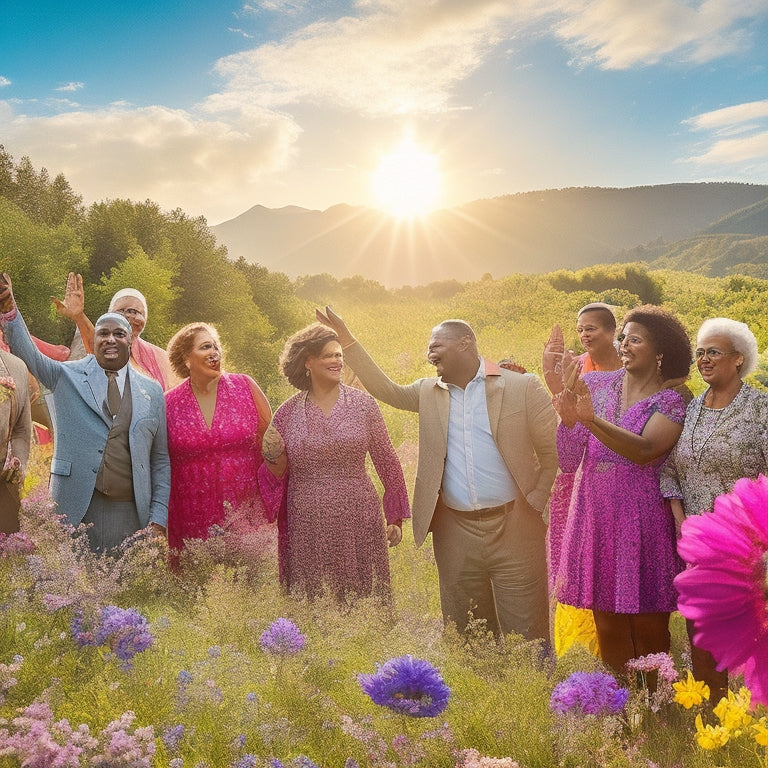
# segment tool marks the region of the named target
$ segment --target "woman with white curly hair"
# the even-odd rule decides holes
[[[716,496],[732,492],[735,482],[742,477],[757,478],[760,473],[768,475],[768,394],[746,384],[744,378],[757,368],[758,351],[756,338],[745,323],[726,318],[713,318],[705,321],[698,332],[695,359],[697,367],[708,388],[690,403],[687,409],[683,431],[662,473],[661,484],[663,496],[670,499],[678,530],[686,516],[712,512]],[[705,681],[710,687],[712,700],[716,702],[727,692],[727,671],[717,671],[714,660],[709,652],[694,645],[692,625],[689,620],[688,629],[691,639],[693,672],[696,679]]]

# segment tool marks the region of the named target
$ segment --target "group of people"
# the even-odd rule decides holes
[[[130,288],[116,294],[108,311],[92,325],[83,312],[82,279],[71,274],[59,311],[76,321],[88,356],[64,362],[47,357],[36,347],[16,306],[7,274],[0,289],[0,321],[10,348],[52,394],[56,433],[49,490],[73,526],[85,521],[92,549],[106,552],[143,527],[167,534],[171,549],[178,553],[189,539],[206,539],[212,527],[277,521],[280,580],[287,588],[313,597],[327,590],[337,599],[390,592],[387,547],[401,542],[403,520],[412,516],[414,541],[419,547],[431,531],[444,618],[463,630],[478,620],[494,633],[549,639],[551,596],[564,608],[592,614],[601,658],[619,674],[634,657],[670,650],[669,615],[676,607],[675,576],[683,569],[675,544],[684,516],[711,511],[716,496],[730,491],[738,478],[768,474],[768,395],[743,383],[757,365],[757,341],[745,324],[722,317],[704,322],[693,353],[684,325],[672,313],[649,304],[629,311],[618,334],[611,306],[589,303],[578,313],[576,330],[585,352],[578,357],[566,350],[561,329],[555,326],[543,353],[542,370],[549,393],[536,375],[508,369],[481,357],[473,328],[461,320],[445,320],[433,329],[426,354],[436,373],[404,386],[389,379],[330,307],[287,341],[279,365],[297,392],[273,413],[253,378],[223,371],[221,342],[213,326],[196,322],[178,330],[165,351],[140,339],[148,314],[145,297]],[[376,399],[419,414],[419,457],[412,504]],[[12,438],[30,427],[19,384],[12,400],[6,466],[22,471],[27,453]],[[694,674],[719,692],[728,682],[707,652],[693,645]],[[694,400],[685,384],[693,358],[708,389]],[[14,358],[0,353],[0,384],[16,378]],[[384,487],[383,505],[365,467],[369,455]],[[349,364],[367,392],[344,384],[344,365]]]

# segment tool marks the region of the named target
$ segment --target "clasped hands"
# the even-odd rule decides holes
[[[590,392],[580,375],[581,371],[581,362],[571,350],[565,351],[562,329],[555,324],[545,347],[542,358],[542,368],[544,379],[553,397],[553,405],[565,427],[572,428],[577,422],[588,423],[594,420],[594,412]]]

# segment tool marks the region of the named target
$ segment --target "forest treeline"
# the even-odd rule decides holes
[[[15,294],[33,333],[49,341],[68,344],[75,328],[55,313],[50,296],[62,296],[68,271],[84,274],[86,311],[93,319],[105,310],[114,291],[130,285],[146,295],[150,312],[144,338],[163,347],[176,329],[187,322],[204,321],[217,325],[226,348],[228,368],[254,375],[275,405],[288,393],[277,370],[277,359],[286,336],[313,319],[313,307],[329,303],[339,310],[389,373],[403,381],[429,372],[423,356],[430,328],[446,317],[463,317],[477,329],[483,351],[491,357],[512,355],[530,370],[538,369],[541,348],[553,323],[562,323],[571,346],[577,343],[572,328],[577,308],[590,301],[603,300],[615,305],[618,313],[644,302],[664,304],[678,312],[692,334],[704,318],[722,314],[747,322],[759,338],[761,352],[768,344],[768,281],[753,277],[706,278],[681,272],[650,270],[645,263],[598,265],[575,271],[563,270],[542,275],[513,275],[494,280],[489,274],[472,284],[442,279],[423,286],[387,289],[378,282],[358,276],[338,279],[322,271],[293,280],[258,264],[230,260],[202,217],[192,218],[179,209],[165,212],[153,201],[107,200],[86,206],[61,173],[52,179],[44,168],[37,171],[28,157],[16,162],[0,144],[0,266],[13,277]],[[764,361],[756,377],[768,382]]]

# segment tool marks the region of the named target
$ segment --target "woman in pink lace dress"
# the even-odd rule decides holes
[[[182,382],[166,394],[169,454],[171,463],[171,490],[169,504],[168,534],[169,546],[174,550],[181,550],[188,539],[206,539],[213,525],[224,526],[248,522],[255,527],[265,520],[256,473],[262,461],[261,452],[262,438],[271,417],[270,406],[258,385],[248,375],[224,373],[221,368],[222,352],[218,334],[213,327],[203,323],[195,323],[180,329],[168,344],[169,361]]]
[[[558,453],[562,472],[577,472],[567,520],[555,590],[559,602],[593,610],[602,660],[618,673],[624,673],[627,661],[638,656],[669,651],[669,614],[676,609],[676,592],[672,581],[682,565],[676,553],[675,523],[670,506],[660,491],[660,467],[681,434],[686,409],[684,398],[668,386],[688,376],[692,357],[687,333],[678,319],[659,307],[643,306],[627,313],[619,339],[622,369],[614,372],[592,372],[578,379],[578,361],[571,364],[566,374],[567,388],[555,399],[562,421],[558,429]]]
[[[281,358],[282,371],[299,392],[278,408],[264,444],[265,461],[258,473],[267,512],[278,519],[281,582],[289,589],[315,597],[327,589],[340,603],[351,594],[389,596],[389,568],[387,545],[394,546],[400,542],[402,519],[411,517],[403,473],[376,401],[366,393],[342,384],[343,354],[335,332],[317,323],[290,337]],[[383,507],[365,468],[368,453],[384,486]]]

